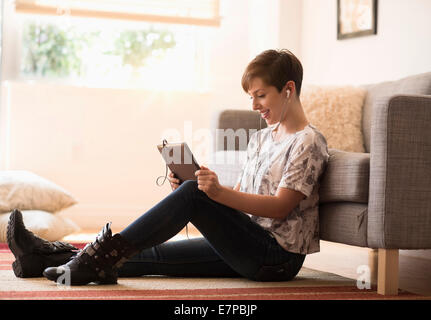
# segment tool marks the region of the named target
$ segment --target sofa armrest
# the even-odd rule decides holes
[[[403,249],[424,249],[431,248],[431,96],[419,95],[396,95],[385,101],[383,100],[375,106],[372,117],[371,128],[370,161],[370,179],[368,213],[368,245],[372,248]]]
[[[246,150],[250,136],[260,128],[264,128],[267,126],[265,121],[261,121],[260,115],[256,112],[248,110],[238,110],[230,109],[221,111],[214,115],[212,125],[216,135],[215,144],[215,151],[238,150]]]

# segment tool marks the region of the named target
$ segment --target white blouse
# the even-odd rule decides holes
[[[250,138],[247,150],[247,158],[237,183],[240,183],[240,191],[249,193],[267,195],[275,195],[278,188],[281,187],[296,190],[304,194],[305,198],[289,213],[285,219],[275,219],[250,215],[251,219],[270,232],[281,246],[288,251],[303,254],[315,253],[320,251],[319,240],[319,223],[318,206],[319,200],[318,191],[320,177],[326,167],[329,156],[325,137],[312,124],[308,124],[304,129],[288,136],[281,141],[274,141],[272,134],[275,126],[271,126],[254,133]]]

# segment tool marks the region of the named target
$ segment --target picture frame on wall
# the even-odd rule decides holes
[[[372,35],[377,34],[377,4],[378,0],[337,0],[337,39],[339,40]]]

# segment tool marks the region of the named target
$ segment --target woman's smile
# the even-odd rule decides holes
[[[260,111],[261,115],[261,116],[263,119],[267,119],[269,116],[270,110],[268,109],[266,110],[262,110]]]

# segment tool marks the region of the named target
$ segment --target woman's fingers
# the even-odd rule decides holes
[[[174,173],[172,172],[171,171],[168,175],[168,179],[170,183],[172,190],[173,190],[177,189],[180,185],[180,180],[176,178],[175,177]]]
[[[217,175],[212,171],[203,166],[200,167],[205,169],[198,170],[195,172],[195,176],[197,177],[198,184],[200,183],[204,183],[216,181],[217,179]]]
[[[217,174],[206,167],[201,165],[200,170],[195,171],[195,175],[197,178],[198,189],[203,191],[209,196],[215,194],[217,190],[218,190],[220,186],[218,180]]]
[[[176,183],[171,183],[173,182],[170,183],[172,190],[173,190],[177,189],[180,185]]]
[[[195,172],[195,176],[199,176],[212,175],[215,173],[209,170],[198,170],[196,171]]]
[[[197,178],[198,189],[204,191],[211,199],[211,197],[215,197],[219,192],[221,187],[219,183],[217,174],[206,167],[201,165],[200,170],[195,171],[195,175]]]
[[[197,175],[197,179],[210,179],[211,177],[215,177],[215,174],[213,173],[209,174],[199,174]]]
[[[168,178],[169,176],[168,180],[172,183],[174,183],[179,184],[180,180],[176,178],[175,177],[174,173],[170,172],[172,173],[169,173]]]

